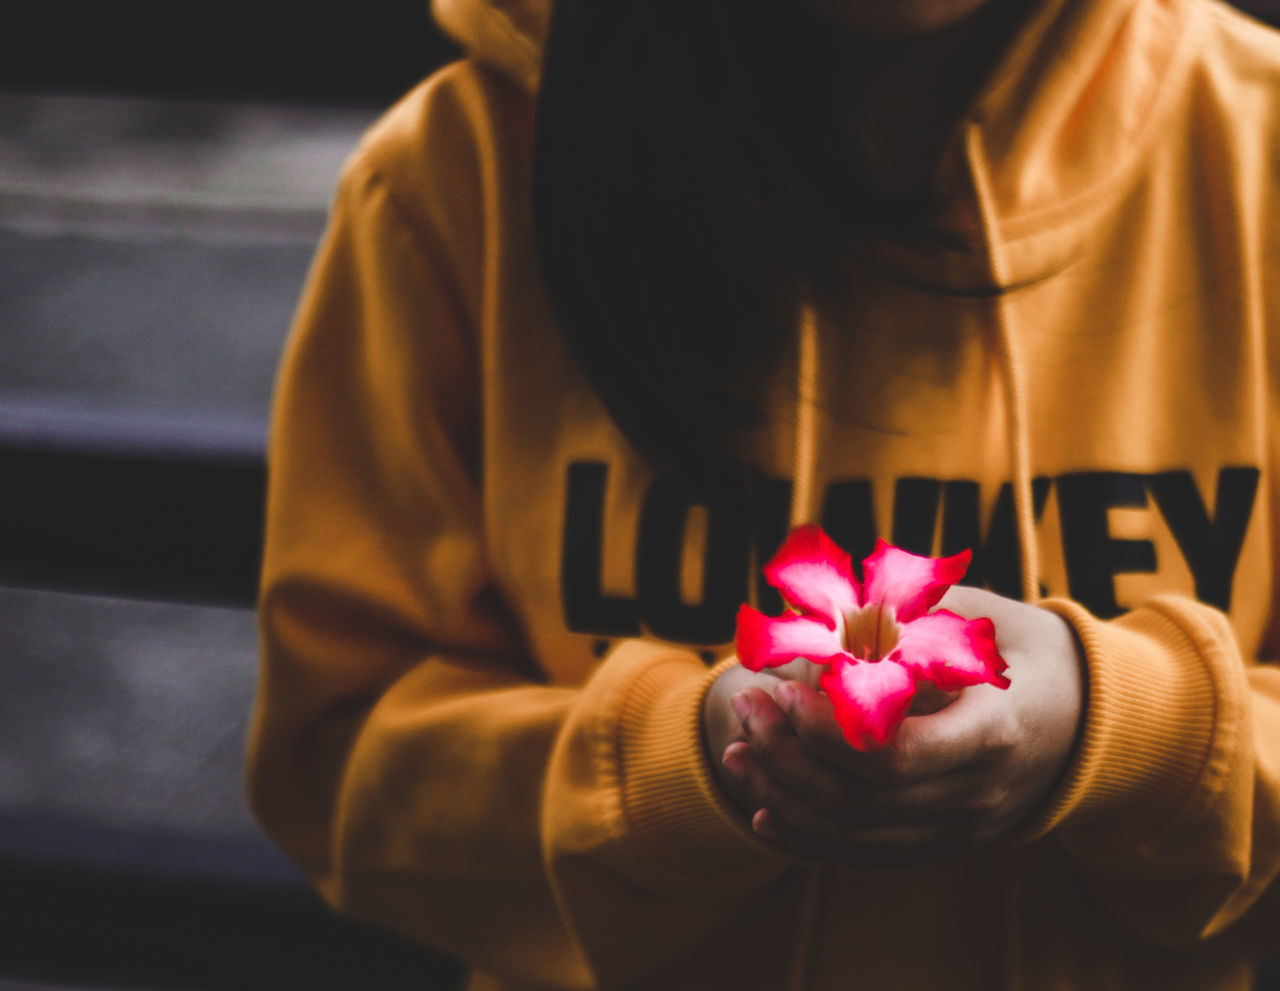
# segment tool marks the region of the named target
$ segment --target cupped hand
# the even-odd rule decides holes
[[[1009,689],[978,685],[913,709],[890,746],[864,753],[848,745],[833,717],[831,703],[815,686],[820,667],[803,660],[759,675],[737,667],[726,671],[708,693],[703,711],[708,753],[725,790],[759,834],[797,857],[867,866],[921,862],[979,846],[1007,836],[1034,817],[1062,775],[1078,734],[1083,712],[1083,658],[1072,629],[1055,613],[980,590],[960,586],[951,590],[941,605],[967,618],[989,617],[995,625],[998,648],[1008,664]]]

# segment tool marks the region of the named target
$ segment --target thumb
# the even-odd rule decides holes
[[[923,780],[949,774],[977,763],[986,752],[994,723],[992,705],[997,690],[988,685],[976,685],[962,690],[948,703],[936,711],[926,714],[908,716],[903,722],[892,745],[897,752],[894,765],[904,779]]]

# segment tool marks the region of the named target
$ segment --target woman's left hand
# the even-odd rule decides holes
[[[759,834],[796,856],[863,866],[915,863],[966,850],[1007,836],[1034,817],[1062,775],[1077,738],[1083,712],[1083,657],[1073,630],[1055,613],[980,590],[957,586],[943,599],[942,606],[966,618],[989,617],[995,625],[998,647],[1007,662],[1011,686],[1004,691],[985,685],[967,688],[934,713],[907,716],[893,744],[866,754],[851,747],[841,734],[827,697],[801,681],[778,681],[771,691],[751,685],[734,696],[733,707],[741,719],[746,740],[732,743],[724,750],[724,770],[757,809],[752,825]]]

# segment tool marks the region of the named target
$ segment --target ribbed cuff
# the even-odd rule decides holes
[[[752,835],[723,796],[709,766],[703,739],[702,712],[705,695],[720,673],[737,663],[732,657],[708,671],[692,669],[686,655],[676,653],[669,662],[660,661],[645,666],[628,687],[619,712],[619,750],[623,811],[639,844],[674,871],[712,883],[755,883],[775,874],[785,864],[778,854]],[[671,665],[679,664],[684,670],[675,677]]]
[[[1026,835],[1033,838],[1059,827],[1070,835],[1071,844],[1100,852],[1130,850],[1156,836],[1188,807],[1210,761],[1219,701],[1203,640],[1213,634],[1191,630],[1168,609],[1149,605],[1110,622],[1101,622],[1075,603],[1063,600],[1048,600],[1039,604],[1063,617],[1074,628],[1084,649],[1088,679],[1084,729],[1077,753],[1065,780]]]

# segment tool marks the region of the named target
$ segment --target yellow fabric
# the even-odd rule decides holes
[[[474,53],[415,89],[372,130],[348,164],[281,371],[271,438],[268,528],[261,605],[263,667],[249,755],[251,801],[264,826],[337,908],[463,957],[483,988],[783,988],[795,974],[798,945],[808,988],[1245,988],[1247,955],[1274,948],[1280,911],[1280,669],[1256,660],[1273,656],[1275,462],[1280,406],[1272,352],[1280,313],[1275,186],[1280,86],[1278,37],[1223,6],[1200,0],[1050,0],[1026,27],[975,107],[937,176],[955,248],[869,240],[849,268],[847,302],[820,311],[812,502],[837,537],[879,535],[939,552],[970,533],[984,577],[1004,594],[1019,595],[1015,516],[1032,512],[1042,591],[1081,636],[1090,680],[1082,741],[1059,791],[1015,844],[912,869],[824,872],[822,884],[754,838],[717,792],[699,741],[699,704],[730,639],[723,607],[755,595],[753,574],[789,513],[747,493],[719,493],[705,503],[649,469],[626,444],[559,340],[536,268],[528,192],[536,79],[547,10],[539,1],[438,0],[440,21]],[[1014,348],[1032,496],[1013,514],[1006,392],[990,346],[1000,321]],[[797,456],[789,413],[759,445],[760,466],[785,489]]]

